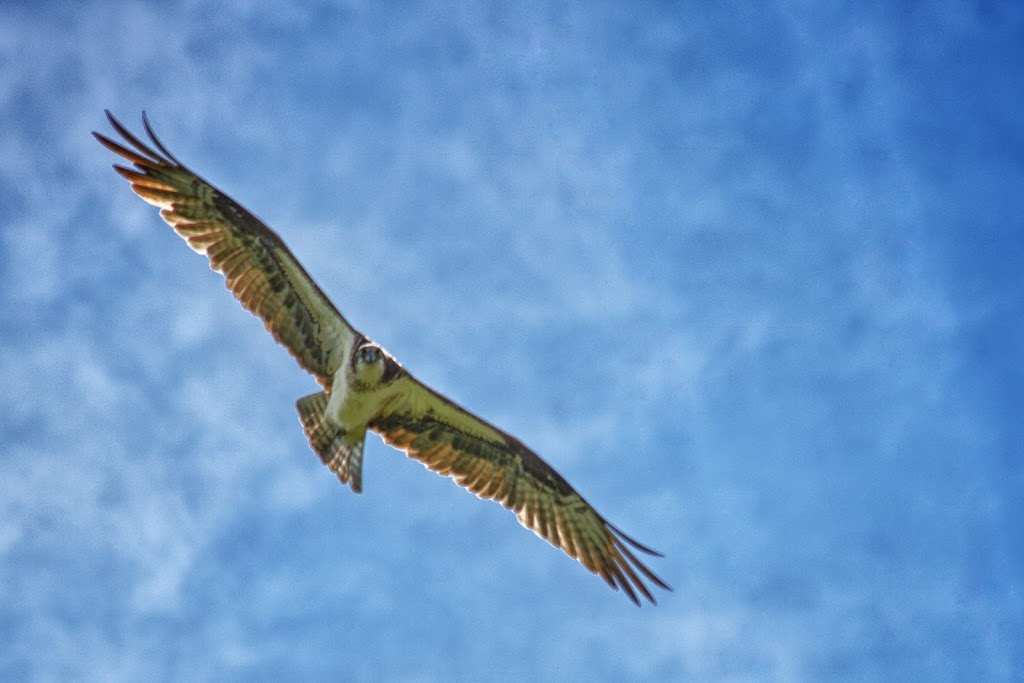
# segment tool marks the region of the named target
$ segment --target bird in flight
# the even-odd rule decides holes
[[[625,534],[596,511],[555,469],[517,439],[419,382],[383,348],[354,328],[340,313],[275,232],[246,209],[185,166],[160,142],[143,113],[143,124],[151,145],[140,140],[107,111],[107,119],[127,146],[96,132],[92,133],[102,145],[135,166],[113,166],[143,200],[160,208],[161,217],[196,251],[207,256],[212,269],[225,275],[227,287],[248,311],[261,319],[270,333],[321,386],[323,390],[298,399],[296,408],[309,443],[322,462],[356,493],[361,493],[363,448],[367,429],[379,434],[384,441],[483,499],[494,499],[516,514],[520,522],[639,604],[638,593],[653,604],[657,603],[644,579],[665,590],[672,589],[640,560],[633,551],[662,556]]]

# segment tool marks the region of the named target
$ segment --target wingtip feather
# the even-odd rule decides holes
[[[166,148],[156,135],[150,123],[145,110],[142,113],[143,126],[149,138],[164,155],[171,161],[177,165],[183,167],[183,164],[171,153]]]
[[[637,541],[617,527],[606,520],[603,522],[620,538],[636,549],[649,555],[656,557],[663,557],[665,555]]]

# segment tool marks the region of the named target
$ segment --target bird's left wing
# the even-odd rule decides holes
[[[660,554],[640,544],[608,522],[551,466],[518,440],[439,394],[404,372],[393,384],[378,413],[367,425],[390,445],[403,450],[435,472],[452,477],[456,483],[483,498],[493,499],[516,513],[520,522],[600,576],[616,590],[620,588],[638,605],[637,591],[654,604],[655,600],[643,578],[666,590],[671,588],[639,560],[629,547],[655,556]]]
[[[178,161],[156,137],[143,114],[144,127],[155,150],[130,132],[107,111],[107,116],[112,126],[133,149],[93,132],[101,144],[133,164],[135,169],[115,165],[114,169],[129,181],[133,190],[146,201],[161,208],[161,216],[193,249],[209,258],[211,268],[223,274],[228,288],[247,310],[260,317],[278,342],[285,346],[303,368],[315,376],[320,384],[329,390],[334,372],[342,364],[359,333],[348,323],[277,235],[253,214]]]

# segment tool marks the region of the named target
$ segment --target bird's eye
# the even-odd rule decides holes
[[[381,357],[381,352],[378,346],[372,345],[367,345],[360,348],[359,353],[359,357],[362,362],[369,363],[376,363]]]

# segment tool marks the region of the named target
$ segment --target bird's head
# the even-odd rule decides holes
[[[354,382],[359,388],[364,390],[374,388],[381,383],[387,370],[387,360],[385,352],[377,345],[371,342],[366,342],[356,347],[353,354],[352,365]]]

